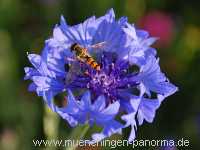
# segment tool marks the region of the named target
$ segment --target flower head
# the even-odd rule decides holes
[[[80,76],[76,77],[73,82],[69,84],[69,86],[74,87],[79,87],[83,89],[89,89],[96,96],[104,95],[107,99],[107,103],[111,103],[121,98],[120,94],[122,91],[130,89],[138,85],[137,81],[133,79],[135,75],[136,76],[135,72],[130,73],[129,70],[129,64],[127,61],[123,60],[115,60],[114,55],[113,53],[104,52],[101,57],[102,57],[100,63],[102,64],[101,66],[101,70],[96,72],[93,68],[89,67],[86,68],[87,72],[87,74]]]
[[[92,140],[96,142],[110,136],[115,133],[121,134],[122,129],[131,126],[132,128],[129,138],[129,142],[135,139],[135,130],[137,125],[142,125],[144,120],[150,123],[153,122],[157,110],[165,98],[177,91],[177,87],[170,83],[160,69],[158,58],[156,58],[156,50],[150,47],[153,42],[157,39],[150,36],[146,31],[136,29],[133,25],[129,24],[125,16],[116,21],[113,9],[110,9],[106,15],[99,18],[92,17],[80,24],[73,26],[68,25],[62,16],[60,25],[56,25],[53,32],[53,36],[45,42],[45,47],[41,55],[29,54],[28,58],[35,68],[27,67],[25,69],[26,74],[25,79],[30,79],[34,82],[30,86],[30,91],[36,91],[38,95],[43,97],[50,108],[57,113],[72,126],[88,123],[91,127],[95,123],[103,128],[102,133],[96,133],[92,135]],[[60,108],[53,103],[53,97],[62,92],[67,93],[67,105]],[[71,47],[76,43],[81,47],[78,52],[73,52]],[[92,45],[98,45],[98,43],[104,43],[103,45],[96,47]],[[94,64],[99,65],[100,69],[95,69]],[[115,119],[118,115],[121,119],[121,121]]]

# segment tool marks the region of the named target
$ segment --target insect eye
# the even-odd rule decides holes
[[[74,49],[77,44],[78,43],[75,43],[71,45],[70,50],[73,51]]]

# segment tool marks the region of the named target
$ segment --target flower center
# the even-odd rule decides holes
[[[91,81],[93,84],[97,84],[103,86],[101,87],[106,87],[111,85],[111,84],[115,82],[115,78],[110,76],[108,76],[104,73],[100,73],[100,74],[97,73]]]
[[[92,78],[89,83],[88,82],[87,88],[91,89],[94,93],[98,93],[98,95],[104,94],[105,95],[113,99],[116,95],[116,91],[117,83],[116,77],[112,75],[108,75],[104,72],[100,72],[100,73],[97,72]]]
[[[91,67],[85,64],[83,67],[84,73],[77,75],[74,79],[69,85],[70,89],[71,88],[77,89],[75,88],[89,89],[93,94],[95,96],[103,95],[107,97],[108,101],[112,103],[113,102],[120,98],[119,93],[120,91],[135,87],[137,84],[134,79],[133,79],[135,75],[131,73],[131,75],[128,70],[130,67],[128,62],[121,60],[123,61],[117,61],[114,59],[112,54],[107,54],[102,56],[101,64],[101,68],[98,72]]]

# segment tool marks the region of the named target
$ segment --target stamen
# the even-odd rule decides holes
[[[118,95],[118,90],[130,88],[135,87],[137,84],[132,80],[133,76],[130,77],[129,70],[128,72],[129,67],[128,63],[123,61],[124,62],[117,62],[112,59],[113,54],[109,53],[105,55],[103,55],[101,65],[102,63],[102,67],[99,71],[95,71],[91,68],[87,68],[89,67],[86,65],[82,67],[85,68],[81,70],[86,70],[81,77],[76,76],[78,77],[72,83],[73,87],[77,87],[78,88],[83,87],[92,91],[97,96],[102,95],[102,94],[106,96],[109,101],[108,103],[112,103],[119,98]]]

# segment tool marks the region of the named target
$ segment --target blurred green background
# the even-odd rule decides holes
[[[200,10],[199,12],[200,1],[192,0],[189,1],[183,0],[113,0],[15,0],[0,0],[0,150],[19,150],[40,149],[33,146],[32,139],[45,139],[49,136],[56,136],[60,139],[65,138],[69,135],[72,130],[64,120],[54,116],[53,124],[55,125],[56,134],[46,133],[48,130],[45,124],[51,124],[51,120],[45,115],[45,111],[42,99],[37,97],[35,93],[27,92],[29,81],[23,81],[24,72],[23,67],[30,65],[26,56],[26,52],[40,53],[44,45],[44,41],[52,35],[53,28],[58,22],[62,13],[69,24],[76,24],[93,15],[99,16],[104,15],[109,8],[114,8],[117,18],[121,16],[128,16],[130,22],[134,23],[139,28],[143,28],[149,31],[152,36],[160,37],[160,40],[154,45],[157,49],[161,67],[171,81],[179,87],[179,91],[174,95],[167,98],[157,112],[157,116],[152,124],[145,124],[138,129],[137,134],[137,139],[180,139],[182,138],[190,140],[190,149],[194,150],[198,150],[200,146],[200,71]],[[128,137],[129,130],[125,130],[123,136],[113,136],[112,139],[120,138],[124,139]],[[99,147],[94,149],[104,149]],[[161,149],[155,147],[151,149]]]

